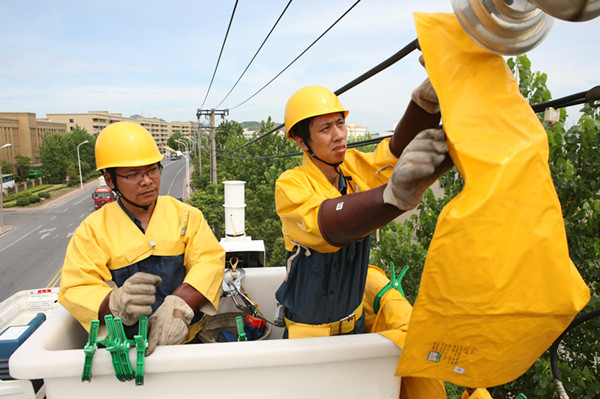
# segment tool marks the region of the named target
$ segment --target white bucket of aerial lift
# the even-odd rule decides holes
[[[94,399],[144,397],[145,399],[171,397],[176,398],[204,397],[215,398],[272,398],[284,395],[288,398],[399,398],[400,378],[394,375],[402,350],[380,334],[364,334],[287,340],[281,339],[283,329],[273,326],[269,339],[256,341],[159,346],[151,356],[144,359],[144,385],[136,386],[134,381],[121,382],[116,379],[109,352],[99,348],[94,355],[90,382],[81,382],[84,360],[84,348],[88,335],[66,309],[59,305],[55,311],[9,359],[10,376],[19,379],[44,379],[47,399],[78,398]],[[267,317],[272,319],[276,308],[274,293],[285,277],[285,267],[247,268],[243,283],[244,289]],[[230,298],[223,298],[218,313],[237,311]],[[129,352],[131,363],[135,365],[135,349]]]
[[[224,181],[224,198],[225,218],[225,234],[227,238],[245,237],[245,195],[244,191],[245,187],[245,181]]]

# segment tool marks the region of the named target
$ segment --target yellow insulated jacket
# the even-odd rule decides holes
[[[335,322],[352,314],[361,303],[367,273],[370,245],[370,235],[341,248],[330,245],[323,238],[318,225],[318,210],[324,200],[341,196],[341,192],[328,181],[322,171],[310,160],[306,152],[303,157],[303,164],[282,174],[276,182],[276,210],[282,221],[282,228],[287,251],[287,272],[285,280],[276,292],[276,299],[286,308],[286,317],[297,323],[318,324]],[[355,150],[348,150],[344,162],[340,165],[340,169],[345,178],[348,194],[366,190],[386,184],[398,159],[389,151],[389,139],[384,139],[373,152],[366,153]],[[361,317],[355,326],[355,332],[362,332],[365,327]]]
[[[211,314],[216,312],[221,294],[225,252],[210,229],[200,210],[167,196],[159,196],[150,221],[145,233],[138,228],[117,202],[108,204],[86,218],[76,230],[68,246],[62,272],[59,301],[87,330],[93,319],[97,319],[100,304],[111,290],[106,281],[113,280],[119,287],[131,275],[141,271],[159,275],[163,280],[157,291],[153,311],[162,303],[163,299],[182,283],[188,283],[205,296],[209,302],[201,311]]]

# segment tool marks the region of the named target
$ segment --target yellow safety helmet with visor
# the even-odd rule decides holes
[[[133,167],[149,165],[161,161],[163,157],[150,133],[146,129],[139,125],[131,122],[119,122],[110,125],[101,131],[96,141],[95,148],[95,152],[97,171],[117,167]]]
[[[337,112],[343,112],[346,118],[349,112],[345,110],[338,98],[332,91],[320,86],[307,86],[297,91],[291,96],[286,105],[284,119],[286,130],[286,136],[289,140],[294,138],[291,129],[297,123],[305,119],[316,116]]]

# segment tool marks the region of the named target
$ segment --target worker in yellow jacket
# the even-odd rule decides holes
[[[191,338],[194,325],[204,313],[215,314],[221,293],[225,253],[199,210],[168,196],[158,196],[163,158],[149,132],[135,123],[120,122],[108,126],[98,136],[95,148],[97,170],[102,170],[105,181],[119,196],[118,201],[106,205],[86,218],[76,230],[68,246],[62,272],[59,302],[89,331],[91,320],[98,319],[103,321],[105,315],[111,314],[122,319],[127,335],[131,338],[138,330],[137,324],[140,317],[148,315],[149,341],[148,356],[159,345],[179,344]]]
[[[424,192],[450,165],[444,132],[438,128],[440,114],[436,94],[427,79],[413,94],[410,102],[392,137],[381,141],[374,151],[367,153],[347,148],[347,131],[345,120],[348,113],[334,93],[320,86],[308,86],[295,92],[286,104],[285,121],[287,138],[295,140],[304,153],[302,165],[283,173],[276,182],[276,210],[281,219],[287,254],[287,273],[284,281],[276,293],[277,300],[285,309],[286,334],[291,338],[365,332],[362,305],[370,251],[370,233],[418,204]]]

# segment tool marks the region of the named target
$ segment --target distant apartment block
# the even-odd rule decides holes
[[[99,134],[104,128],[113,123],[125,121],[139,124],[145,128],[151,133],[161,152],[164,152],[163,146],[165,146],[170,136],[178,131],[185,138],[190,139],[195,136],[198,130],[199,124],[194,122],[186,122],[178,121],[168,122],[162,119],[145,117],[140,115],[134,115],[130,117],[125,117],[120,113],[110,113],[107,111],[88,111],[88,113],[60,114],[47,114],[47,117],[54,122],[66,123],[68,132],[72,130],[77,126],[85,129],[89,134]]]
[[[366,136],[368,132],[367,128],[354,123],[348,123],[347,121],[346,125],[348,133],[348,137],[357,137]]]
[[[67,130],[66,123],[52,122],[46,119],[42,119],[36,118],[36,113],[18,112],[0,112],[0,146],[10,142],[11,146],[0,150],[0,160],[10,163],[15,163],[15,156],[19,155],[30,158],[33,164],[38,163],[39,151],[43,137],[46,132],[54,134],[64,134]]]
[[[0,161],[5,161],[9,163],[15,163],[15,156],[20,155],[30,158],[33,164],[38,163],[39,151],[43,137],[46,132],[54,134],[64,134],[72,130],[77,126],[84,128],[89,134],[98,134],[106,127],[114,123],[124,121],[136,123],[144,127],[151,133],[161,152],[165,152],[164,147],[172,134],[178,132],[185,138],[190,139],[196,136],[199,128],[199,123],[178,121],[169,122],[158,118],[150,118],[139,115],[134,115],[130,117],[125,117],[119,113],[110,113],[106,111],[90,111],[86,113],[56,114],[47,114],[45,118],[36,118],[36,113],[20,112],[0,112],[0,146],[10,142],[10,147],[5,148],[0,151]]]

